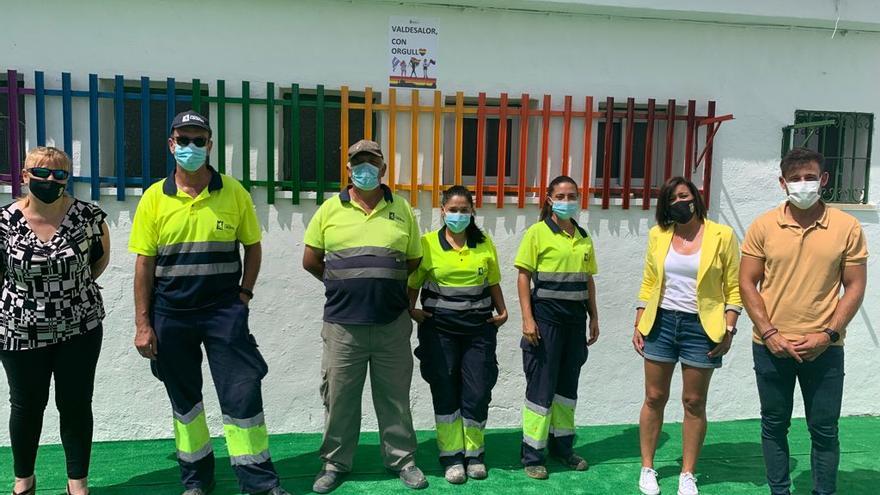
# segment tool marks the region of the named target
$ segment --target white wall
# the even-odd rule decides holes
[[[878,34],[850,33],[831,40],[828,32],[651,21],[571,15],[538,15],[510,12],[393,6],[385,3],[275,0],[251,3],[230,0],[127,3],[124,8],[95,0],[75,3],[51,0],[40,2],[3,2],[4,30],[0,31],[3,68],[47,71],[47,85],[56,86],[60,71],[71,70],[80,87],[86,74],[191,78],[226,79],[232,92],[237,81],[250,79],[256,93],[262,82],[367,86],[383,90],[388,16],[400,14],[440,18],[441,86],[444,91],[573,95],[576,103],[586,95],[638,98],[717,100],[719,113],[734,113],[736,120],[724,124],[716,140],[711,215],[741,235],[756,216],[783,198],[775,183],[781,127],[792,122],[795,109],[880,112]],[[253,303],[251,324],[271,368],[263,388],[270,431],[319,431],[324,419],[319,397],[321,286],[301,270],[302,234],[316,207],[311,200],[296,208],[283,199],[268,207],[262,188],[254,193],[264,233],[264,266]],[[593,207],[580,218],[594,238],[601,273],[597,278],[602,336],[583,372],[577,423],[635,423],[642,398],[641,363],[629,344],[646,235],[652,223],[648,212]],[[170,437],[170,407],[163,390],[132,347],[133,315],[131,296],[133,257],[125,249],[136,197],[122,203],[107,195],[100,204],[109,214],[113,248],[110,267],[102,280],[107,309],[106,334],[95,397],[96,437],[102,439]],[[523,229],[535,220],[536,211],[485,207],[479,219],[499,245],[511,321],[499,334],[500,377],[489,418],[489,427],[518,426],[524,387],[518,343],[520,317],[515,296],[512,259]],[[879,414],[880,384],[873,378],[878,346],[878,276],[871,258],[866,306],[854,318],[849,334],[844,414]],[[711,420],[756,417],[759,412],[747,332],[743,333],[714,379],[709,406]],[[431,401],[426,385],[416,373],[411,400],[418,429],[432,427]],[[880,239],[880,219],[876,210],[853,212],[862,222],[873,250]],[[216,434],[221,431],[216,396],[207,386],[209,418]],[[417,211],[423,230],[438,225],[438,213],[424,206]],[[49,407],[43,439],[57,441],[57,414]],[[77,113],[76,142],[87,139],[86,113]],[[257,130],[252,140],[260,164],[267,153]],[[880,173],[872,174],[872,202],[880,195]],[[370,404],[365,407],[364,428],[376,428]],[[668,421],[681,419],[680,407],[670,404]],[[4,424],[8,406],[0,405],[0,424]],[[0,430],[0,443],[9,442],[6,430]],[[87,149],[83,149],[79,160],[88,164]],[[233,152],[240,154],[239,143],[232,141]]]

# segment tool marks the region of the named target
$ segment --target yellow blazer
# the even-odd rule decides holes
[[[726,331],[725,311],[730,310],[740,313],[743,308],[738,283],[740,250],[738,240],[730,227],[705,220],[697,279],[697,304],[700,321],[709,338],[716,343],[722,340]],[[659,226],[654,226],[649,233],[643,277],[636,307],[645,308],[638,325],[638,330],[643,335],[648,335],[653,327],[663,291],[665,258],[671,246],[674,228],[663,229]]]

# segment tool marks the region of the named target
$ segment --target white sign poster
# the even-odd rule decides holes
[[[388,54],[389,86],[394,87],[433,89],[437,87],[438,55],[438,47],[439,33],[437,19],[414,18],[401,16],[391,16],[389,24],[389,50]]]

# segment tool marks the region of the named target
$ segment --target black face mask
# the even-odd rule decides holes
[[[29,182],[29,189],[32,194],[41,201],[48,204],[54,203],[56,201],[63,195],[66,184],[50,180],[39,180],[31,178]]]
[[[695,210],[694,207],[694,200],[688,201],[680,201],[673,204],[669,207],[669,218],[674,222],[680,224],[686,224],[693,218]]]

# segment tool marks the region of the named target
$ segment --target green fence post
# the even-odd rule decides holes
[[[275,199],[275,157],[274,153],[275,143],[275,111],[274,88],[274,83],[268,81],[266,86],[267,98],[267,106],[266,104],[267,120],[266,132],[267,134],[267,176],[266,180],[267,194],[267,204],[273,204]]]
[[[291,189],[292,195],[292,203],[296,205],[300,204],[300,172],[301,168],[300,113],[299,84],[292,84],[291,88],[290,121],[290,160],[292,185]]]
[[[225,142],[225,107],[226,103],[225,98],[225,80],[218,80],[216,88],[217,94],[217,143],[218,149],[217,153],[218,161],[217,167],[220,173],[225,173],[225,166],[226,160],[225,153],[226,149]]]
[[[324,194],[326,186],[325,181],[325,168],[324,145],[325,134],[324,133],[324,113],[325,109],[324,90],[324,85],[318,85],[316,99],[316,165],[315,163],[316,171],[317,186],[316,191],[318,204],[322,203],[324,199]]]
[[[241,101],[242,123],[242,176],[241,181],[243,186],[249,191],[251,186],[250,169],[250,100],[249,81],[242,81],[242,94]]]

